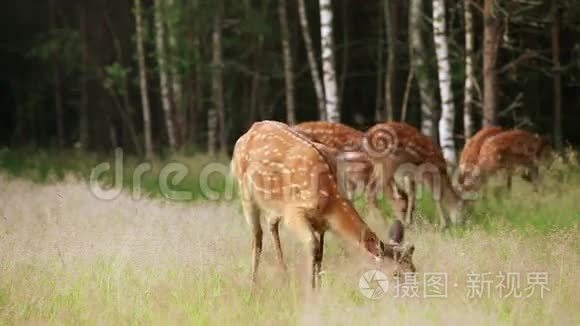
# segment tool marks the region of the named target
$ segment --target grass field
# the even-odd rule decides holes
[[[377,301],[364,297],[358,287],[361,274],[377,267],[362,259],[331,235],[326,243],[322,289],[314,295],[305,290],[302,247],[283,228],[282,240],[289,267],[287,275],[278,270],[267,233],[258,284],[252,293],[250,279],[250,235],[237,202],[213,202],[200,200],[180,203],[157,198],[134,200],[125,192],[112,201],[97,200],[81,176],[72,176],[66,171],[59,177],[33,180],[25,170],[17,177],[8,169],[0,170],[0,324],[207,324],[400,324],[541,325],[579,325],[580,316],[580,174],[577,165],[563,167],[559,162],[546,177],[544,191],[535,194],[529,185],[518,180],[511,194],[494,194],[495,189],[469,209],[467,225],[445,233],[438,232],[428,222],[433,219],[432,204],[427,198],[421,200],[419,225],[407,233],[407,240],[416,246],[414,260],[418,270],[418,298],[403,298],[397,294],[392,279],[388,293]],[[500,272],[520,273],[521,282],[517,288],[526,296],[527,276],[534,272],[548,273],[547,290],[541,299],[538,288],[531,298],[503,298],[498,289]],[[427,272],[447,273],[447,298],[425,298],[423,280]],[[484,287],[481,297],[474,295],[469,278],[488,271],[491,282],[488,297]],[[388,221],[365,217],[382,238],[386,238]],[[379,268],[387,272],[393,267],[386,264]]]

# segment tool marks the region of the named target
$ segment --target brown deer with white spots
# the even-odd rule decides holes
[[[405,123],[395,122],[388,122],[375,125],[367,131],[363,140],[363,145],[375,167],[375,171],[380,171],[386,183],[399,175],[406,180],[410,180],[406,190],[409,199],[406,220],[407,224],[412,222],[412,214],[415,204],[415,183],[424,183],[434,196],[440,221],[441,227],[447,227],[447,219],[441,204],[442,201],[449,211],[452,223],[459,222],[463,204],[461,196],[456,192],[448,175],[446,162],[439,148],[426,136],[421,133],[415,128]]]
[[[309,122],[304,122],[291,127],[314,142],[319,143],[331,148],[334,152],[335,161],[337,166],[337,172],[339,185],[345,190],[346,196],[349,200],[353,200],[357,189],[363,189],[367,202],[372,208],[376,209],[376,197],[378,189],[382,184],[378,183],[373,172],[373,165],[363,148],[362,144],[364,132],[355,129],[340,123],[336,123],[323,121],[313,121]],[[396,187],[395,183],[388,183],[384,189],[391,202],[393,210],[397,218],[401,219],[406,215],[407,203],[407,195]]]
[[[464,174],[461,179],[463,189],[471,191],[476,191],[493,175],[501,170],[505,170],[508,177],[512,175],[515,170],[522,168],[525,170],[524,179],[533,183],[535,191],[540,180],[539,175],[539,169],[540,163],[545,160],[547,161],[551,150],[549,145],[541,136],[517,129],[512,129],[497,134],[486,139],[481,146],[477,158],[477,162],[474,168],[471,169],[469,173]]]
[[[320,275],[324,244],[324,233],[329,230],[348,243],[358,248],[369,257],[379,261],[386,257],[397,261],[397,272],[415,271],[411,258],[414,250],[414,246],[401,246],[402,238],[397,238],[398,242],[384,244],[360,217],[349,201],[343,198],[339,193],[332,165],[318,147],[324,145],[315,144],[283,123],[271,121],[256,122],[236,143],[232,160],[232,175],[238,180],[243,212],[253,234],[252,249],[252,281],[255,282],[262,250],[262,239],[261,216],[266,220],[269,227],[279,264],[284,267],[283,255],[278,230],[281,221],[306,245],[309,255],[309,275],[312,288],[320,286]]]
[[[495,126],[486,126],[481,129],[467,141],[462,151],[460,158],[460,170],[466,170],[477,164],[478,159],[481,148],[486,140],[498,134],[507,131],[501,127]]]
[[[495,126],[488,126],[481,129],[467,141],[463,149],[460,157],[458,183],[465,190],[470,190],[469,187],[465,187],[467,179],[474,173],[477,167],[480,150],[486,140],[500,133],[505,131],[503,128]]]

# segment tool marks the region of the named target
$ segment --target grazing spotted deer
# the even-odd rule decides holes
[[[310,122],[304,122],[292,127],[311,141],[322,144],[330,148],[334,151],[334,161],[337,167],[338,182],[341,188],[345,190],[347,198],[352,201],[357,189],[363,189],[367,202],[372,208],[377,209],[376,197],[379,185],[373,178],[373,166],[362,146],[364,134],[363,132],[340,123],[336,123],[323,121],[312,121]],[[399,190],[394,183],[387,185],[386,194],[390,197],[393,210],[397,218],[401,219],[405,216],[408,203],[406,194],[400,190]]]
[[[304,135],[311,140],[325,145],[338,150],[349,150],[362,151],[362,140],[364,136],[363,132],[340,123],[321,121],[311,121],[309,122],[304,122],[293,126],[293,129]]]
[[[466,180],[476,172],[479,154],[479,153],[484,142],[491,137],[505,131],[503,128],[495,126],[488,126],[481,129],[467,141],[463,149],[460,157],[459,168],[458,183],[462,188],[464,190],[471,190],[466,184]]]
[[[262,230],[260,220],[260,216],[267,220],[279,263],[283,268],[284,264],[278,229],[281,220],[307,246],[309,255],[309,276],[312,288],[320,286],[320,275],[324,244],[324,234],[328,230],[376,260],[381,261],[384,256],[397,261],[397,272],[415,271],[412,261],[414,247],[382,242],[360,217],[351,204],[340,195],[332,168],[325,155],[317,148],[324,145],[316,145],[283,123],[271,121],[256,122],[236,143],[231,164],[232,174],[239,182],[242,208],[246,219],[252,230],[252,281],[255,282],[262,248]]]
[[[411,126],[405,123],[395,122],[388,122],[375,125],[367,131],[363,140],[363,144],[375,167],[375,171],[380,171],[384,182],[388,182],[397,176],[402,174],[403,178],[411,181],[407,190],[408,202],[407,215],[405,219],[407,223],[412,223],[412,214],[415,204],[415,182],[424,183],[434,196],[441,225],[444,229],[447,225],[447,219],[441,205],[441,200],[449,211],[451,222],[458,223],[463,204],[463,200],[453,187],[447,173],[447,166],[440,149],[427,137]]]
[[[516,169],[521,168],[526,169],[526,173],[523,178],[533,183],[535,189],[537,190],[539,179],[539,165],[542,160],[546,159],[550,152],[550,147],[548,143],[538,135],[530,133],[526,131],[517,129],[513,129],[496,134],[484,141],[479,152],[476,165],[472,172],[463,176],[462,184],[465,189],[473,191],[479,190],[489,177],[501,170],[505,170],[510,177]]]

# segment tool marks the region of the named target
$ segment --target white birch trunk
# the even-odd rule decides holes
[[[335,66],[333,32],[333,17],[331,0],[320,0],[320,14],[321,36],[321,51],[324,85],[326,116],[327,120],[333,122],[340,122],[340,112],[338,107],[337,86]]]
[[[142,105],[143,126],[144,134],[145,152],[146,158],[152,158],[153,154],[153,150],[151,130],[150,111],[150,105],[148,95],[147,73],[145,59],[143,24],[142,17],[141,0],[134,0],[134,12],[136,24],[136,39],[139,74],[139,81]]]
[[[301,28],[307,53],[307,57],[317,99],[320,120],[326,120],[326,112],[324,90],[317,63],[312,40],[310,36],[308,19],[306,13],[305,4],[304,0],[298,0],[298,8]]]
[[[451,82],[451,76],[448,43],[446,32],[445,5],[445,0],[433,0],[433,25],[434,39],[437,61],[439,86],[440,90],[442,112],[439,122],[439,135],[440,145],[443,151],[443,155],[448,163],[455,164],[456,160],[456,156],[454,140],[454,109],[453,94]]]
[[[282,35],[282,42],[283,56],[285,79],[286,104],[287,122],[290,126],[296,124],[294,97],[294,82],[292,58],[290,43],[286,5],[286,0],[278,0],[278,12]]]
[[[165,116],[165,121],[169,142],[170,150],[174,151],[176,147],[175,131],[173,123],[170,95],[169,83],[167,71],[167,62],[165,44],[165,31],[162,11],[163,9],[162,0],[155,0],[155,27],[157,56],[159,72],[162,106]]]
[[[437,109],[435,86],[432,81],[427,64],[427,57],[429,54],[426,49],[422,34],[423,26],[423,0],[410,0],[409,9],[409,35],[411,62],[412,68],[418,83],[421,102],[421,132],[425,135],[431,138],[436,142],[436,130],[434,125]]]
[[[473,26],[473,18],[470,6],[471,0],[464,0],[464,7],[465,31],[465,73],[464,96],[464,110],[463,114],[464,134],[465,142],[473,135],[474,128],[473,123],[474,89],[475,85],[474,84],[475,79],[473,63],[474,61],[474,49]]]

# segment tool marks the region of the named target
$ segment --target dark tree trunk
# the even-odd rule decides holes
[[[61,149],[64,147],[64,110],[63,105],[62,92],[61,75],[58,62],[55,56],[53,60],[53,94],[55,103],[56,115],[57,140],[58,148]]]
[[[562,90],[561,75],[560,52],[560,18],[558,0],[552,0],[552,20],[551,36],[552,56],[553,70],[554,104],[554,127],[553,125],[554,133],[554,143],[557,150],[561,151],[563,146],[562,125],[562,115],[561,111],[562,103]]]
[[[88,119],[88,87],[87,83],[88,75],[88,51],[87,18],[87,12],[86,3],[83,1],[79,1],[80,36],[80,53],[81,57],[80,88],[79,122],[79,141],[81,148],[85,149],[89,146]]]
[[[398,22],[398,5],[396,0],[385,0],[384,5],[384,10],[386,26],[387,42],[388,52],[385,85],[385,102],[386,118],[390,121],[394,120],[394,109],[395,105],[394,94],[396,93],[394,90],[395,82],[397,78],[397,70]]]
[[[483,111],[483,126],[497,125],[498,90],[497,65],[498,52],[501,33],[500,19],[497,17],[497,13],[494,8],[495,0],[484,0],[483,16],[484,22],[483,55],[483,82],[484,86]]]
[[[64,147],[64,111],[62,93],[62,83],[60,67],[58,55],[55,50],[52,57],[52,72],[53,94],[55,109],[57,140],[58,148],[61,149]],[[50,31],[56,31],[56,7],[55,0],[49,0],[49,9]]]

